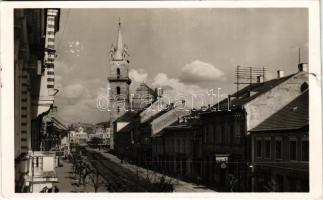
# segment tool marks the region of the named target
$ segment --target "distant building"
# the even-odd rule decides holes
[[[256,127],[251,130],[252,150],[253,187],[253,191],[260,192],[309,192],[309,142],[308,138],[309,124],[309,101],[308,90],[305,90],[302,94]]]
[[[54,86],[54,61],[56,56],[55,51],[55,34],[59,29],[60,9],[15,9],[14,14],[14,68],[15,78],[14,82],[15,92],[15,170],[15,192],[39,192],[42,187],[51,185],[57,181],[54,168],[56,160],[55,153],[48,152],[54,147],[49,144],[53,135],[48,125],[53,122],[50,115],[56,109],[53,105],[55,96],[58,91]]]
[[[111,134],[110,123],[109,121],[107,122],[103,122],[96,124],[95,130],[95,134],[94,137],[97,137],[103,139],[103,141],[104,145],[109,146],[110,146],[110,140]]]
[[[118,155],[123,158],[127,160],[135,162],[142,165],[147,165],[151,166],[152,156],[152,137],[157,134],[165,127],[175,122],[180,117],[188,114],[188,111],[179,109],[174,107],[173,104],[168,105],[166,101],[163,97],[160,97],[150,105],[146,105],[146,108],[142,109],[139,111],[129,111],[122,116],[117,119],[114,123],[115,136],[115,150]]]
[[[76,131],[70,131],[69,134],[69,140],[70,144],[77,144],[81,146],[86,146],[89,139],[88,133],[83,131],[85,130],[81,127],[78,127],[80,128]]]

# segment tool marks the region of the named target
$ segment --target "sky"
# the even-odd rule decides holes
[[[119,17],[121,21],[123,38],[128,47],[130,66],[129,76],[133,81],[130,88],[133,92],[140,82],[144,82],[153,88],[158,87],[163,87],[166,94],[185,96],[198,93],[205,94],[212,89],[221,88],[221,93],[230,94],[236,90],[234,75],[234,71],[237,65],[245,67],[263,67],[267,69],[266,80],[276,78],[276,70],[284,70],[286,75],[297,72],[298,56],[298,49],[301,48],[301,62],[308,62],[308,14],[307,9],[297,8],[240,8],[229,9],[219,8],[196,8],[174,9],[170,8],[158,9],[122,9],[61,9],[60,29],[56,36],[56,47],[58,56],[56,60],[55,71],[56,88],[60,90],[55,99],[55,103],[58,108],[58,114],[66,123],[81,122],[96,123],[108,120],[108,112],[97,109],[97,97],[106,94],[108,72],[109,68],[109,51],[112,43],[116,44]]]

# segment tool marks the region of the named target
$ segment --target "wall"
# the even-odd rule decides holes
[[[308,82],[308,72],[299,72],[284,82],[277,86],[273,88],[269,91],[261,95],[248,103],[244,106],[247,113],[247,132],[254,128],[266,119],[281,109],[290,102],[294,99],[301,94],[301,86],[304,82]]]

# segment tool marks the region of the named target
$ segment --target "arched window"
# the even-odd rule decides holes
[[[120,95],[120,88],[119,85],[116,89],[117,95]]]
[[[119,78],[120,74],[120,68],[117,68],[117,75]]]

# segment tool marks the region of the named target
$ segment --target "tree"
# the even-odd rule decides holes
[[[97,192],[100,186],[102,186],[104,183],[103,178],[102,178],[97,165],[94,161],[92,164],[91,171],[90,169],[91,173],[89,173],[89,178],[94,188],[94,191]]]

